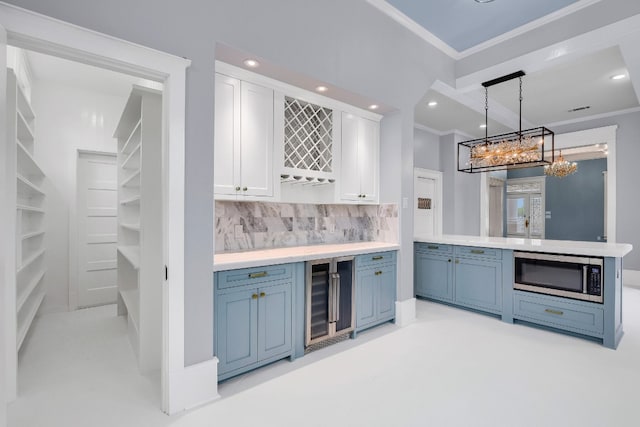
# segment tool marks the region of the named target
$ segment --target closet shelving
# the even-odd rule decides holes
[[[161,92],[134,85],[114,135],[118,140],[118,314],[127,316],[129,337],[141,371],[149,371],[160,368],[161,341],[161,293],[163,277],[162,257],[161,152]]]
[[[13,70],[7,69],[7,138],[9,142],[8,158],[9,176],[15,176],[15,192],[10,190],[9,199],[15,207],[15,236],[11,236],[11,246],[15,246],[15,275],[9,275],[7,286],[8,300],[16,303],[9,306],[6,319],[8,323],[7,346],[16,350],[8,352],[8,366],[15,369],[8,369],[7,387],[10,400],[16,397],[18,352],[23,344],[45,296],[45,235],[46,231],[45,214],[45,193],[43,186],[45,179],[44,173],[34,158],[35,146],[35,114],[27,98],[18,83]]]

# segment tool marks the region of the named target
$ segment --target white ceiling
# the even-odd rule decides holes
[[[27,50],[27,56],[34,79],[92,91],[118,96],[127,97],[131,91],[133,84],[157,88],[161,84],[136,77],[64,59]]]

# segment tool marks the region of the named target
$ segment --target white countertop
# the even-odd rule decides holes
[[[216,254],[214,256],[213,271],[219,271],[262,266],[276,264],[305,261],[310,260],[363,254],[393,250],[399,250],[399,244],[379,242],[356,242],[358,243],[334,244],[327,244],[281,248],[254,250]]]
[[[620,243],[570,241],[538,239],[509,238],[497,237],[489,237],[458,235],[442,235],[438,236],[415,236],[414,241],[416,242],[474,246],[535,252],[542,252],[566,254],[611,257],[622,257],[630,252],[633,248],[631,244]]]

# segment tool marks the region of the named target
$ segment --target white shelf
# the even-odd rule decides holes
[[[43,196],[46,194],[40,188],[31,182],[25,177],[18,173],[17,176],[18,193],[22,194],[31,195]]]
[[[20,312],[22,308],[26,302],[43,278],[45,274],[44,268],[29,282],[25,288],[17,297],[17,312]]]
[[[17,110],[17,136],[19,140],[24,144],[24,142],[34,142],[34,133],[30,127],[28,123],[22,114]]]
[[[130,230],[139,232],[140,230],[140,224],[138,223],[120,223],[120,226],[123,228]]]
[[[129,245],[131,246],[118,246],[117,249],[122,255],[126,259],[127,259],[134,269],[138,270],[140,262],[140,246],[135,246]]]
[[[45,254],[45,250],[46,249],[42,248],[36,252],[23,261],[19,267],[17,268],[17,272],[18,274],[31,264],[41,256]]]
[[[123,146],[121,153],[125,154],[127,153],[127,149],[132,142],[137,143],[139,144],[140,140],[140,136],[141,126],[142,120],[140,119],[135,126],[132,131],[127,140]]]
[[[124,180],[121,184],[122,187],[139,187],[140,185],[140,171],[138,168],[134,173]]]
[[[16,205],[16,207],[18,210],[29,211],[27,212],[43,213],[45,212],[43,208],[36,207],[25,205]]]
[[[120,294],[123,300],[129,314],[133,320],[135,324],[136,328],[134,329],[138,330],[139,318],[139,310],[140,302],[139,304],[140,293],[138,289],[133,289],[129,290],[120,290]]]
[[[21,88],[18,85],[17,90],[17,109],[27,120],[31,121],[35,119],[35,114],[30,104]]]
[[[139,204],[140,200],[140,195],[137,195],[121,201],[120,204],[122,205]]]
[[[45,234],[45,231],[43,230],[39,230],[37,231],[26,233],[21,236],[22,240],[26,240],[35,237]]]
[[[43,177],[46,176],[31,154],[20,141],[16,141],[17,147],[17,152],[18,170],[19,170],[28,175],[31,175]]]
[[[22,322],[22,324],[18,323],[17,342],[17,349],[19,350],[35,317],[40,306],[44,298],[45,294],[44,290],[42,290],[32,297],[35,299],[32,303],[25,306],[25,310],[28,310],[27,314],[25,318]]]
[[[132,160],[135,156],[140,154],[141,147],[141,143],[138,143],[136,146],[122,163],[121,167],[123,168],[121,169],[139,169],[139,164],[134,167],[129,167],[129,165],[132,161]]]

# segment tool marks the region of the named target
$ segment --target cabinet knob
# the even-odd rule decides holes
[[[249,189],[247,187],[242,187],[244,188],[241,190],[246,191]]]
[[[453,261],[450,259],[448,259],[448,262],[450,263]]]
[[[375,275],[381,275],[382,273],[382,271],[377,271],[376,270]]]
[[[455,261],[455,264],[459,264],[460,262],[457,258]]]
[[[263,298],[267,295],[266,294],[265,292],[261,292],[260,295],[261,298]]]
[[[236,186],[235,189],[235,191],[240,191],[241,187],[240,186]]]
[[[258,298],[258,294],[252,294],[252,299],[257,299]]]

